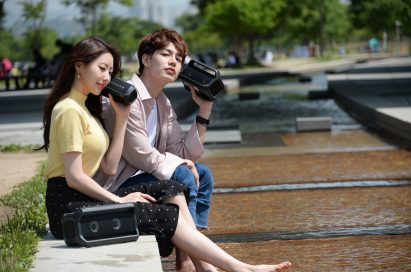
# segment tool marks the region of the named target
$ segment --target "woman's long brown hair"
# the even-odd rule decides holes
[[[44,148],[48,151],[49,143],[50,126],[52,111],[57,102],[67,95],[70,91],[74,82],[76,74],[75,64],[79,62],[83,63],[87,65],[104,53],[110,53],[113,57],[113,76],[119,72],[121,68],[121,62],[120,55],[116,47],[107,43],[101,39],[94,37],[90,37],[81,41],[75,45],[70,53],[66,58],[61,68],[51,91],[44,104],[43,126],[44,130],[43,135],[44,145],[38,149]],[[92,115],[101,120],[102,107],[100,97],[92,94],[89,94],[86,100],[86,106]]]

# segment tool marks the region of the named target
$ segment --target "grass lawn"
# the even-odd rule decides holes
[[[48,222],[45,205],[45,200],[46,180],[44,176],[44,171],[46,167],[46,162],[43,162],[38,169],[36,174],[28,181],[24,183],[12,192],[4,197],[0,198],[0,203],[4,206],[12,207],[15,211],[13,216],[7,219],[7,222],[0,226],[0,271],[28,271],[35,255],[38,243],[45,233],[45,227]],[[22,151],[29,147],[9,146],[0,146],[0,150],[9,151]]]

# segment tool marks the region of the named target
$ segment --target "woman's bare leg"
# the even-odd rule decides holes
[[[226,271],[245,272],[270,272],[281,271],[291,266],[290,262],[284,262],[277,265],[250,265],[242,262],[236,259],[227,253],[195,228],[190,221],[185,218],[184,214],[184,210],[187,209],[185,202],[181,204],[181,199],[178,195],[170,201],[179,205],[180,207],[179,219],[176,231],[172,239],[173,242],[177,248],[179,248],[185,252],[190,252],[190,256],[194,259],[193,263],[198,271],[216,271],[214,270],[210,270],[206,267],[203,267],[203,265],[211,264]]]
[[[177,247],[176,248],[176,266],[177,270],[184,271],[208,271],[212,272],[217,271],[214,266],[204,262],[191,257],[184,251]],[[168,200],[168,202],[176,204],[179,206],[179,214],[181,214],[186,221],[192,228],[196,230],[195,224],[189,211],[187,206],[185,197],[182,194]]]
[[[234,258],[219,247],[200,232],[190,226],[182,215],[179,215],[179,219],[176,231],[172,239],[173,243],[178,247],[186,252],[190,252],[190,256],[216,266],[228,272],[272,272],[281,271],[291,266],[292,263],[286,262],[276,265],[250,265],[242,262]]]

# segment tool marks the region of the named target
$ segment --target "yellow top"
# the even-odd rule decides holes
[[[86,107],[85,103],[87,96],[73,89],[72,89],[68,96],[59,101],[54,107],[52,112],[49,139],[50,143],[48,151],[48,167],[45,174],[47,178],[64,176],[63,154],[69,152],[82,152],[82,164],[84,173],[91,177],[96,173],[98,169],[103,156],[108,148],[109,143],[109,139],[101,123],[94,117],[91,114]]]

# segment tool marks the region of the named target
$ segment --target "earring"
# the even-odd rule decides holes
[[[77,79],[80,79],[81,77],[80,73],[77,73]]]

